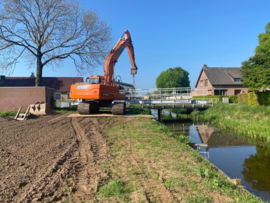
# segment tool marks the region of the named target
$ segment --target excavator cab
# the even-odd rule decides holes
[[[100,84],[100,78],[89,78],[89,83],[92,84]]]
[[[102,76],[97,75],[93,76],[91,74],[91,76],[86,78],[86,83],[93,84],[104,84],[102,82],[104,81],[104,77]]]

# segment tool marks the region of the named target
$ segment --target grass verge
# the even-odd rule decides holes
[[[227,104],[217,104],[210,108],[205,111],[200,112],[196,111],[191,114],[192,119],[195,121],[202,121],[216,125],[220,128],[227,130],[232,130],[236,132],[247,136],[251,138],[259,139],[265,141],[269,143],[270,141],[270,124],[269,126],[270,120],[270,107],[262,106],[250,106],[238,104],[231,105]]]
[[[186,136],[173,134],[166,126],[154,120],[143,118],[132,118],[110,117],[107,124],[111,126],[106,132],[108,141],[111,143],[110,152],[111,159],[108,159],[106,163],[106,170],[109,174],[109,178],[105,180],[100,188],[97,196],[97,200],[103,202],[203,202],[263,202],[261,199],[249,193],[241,187],[235,185],[228,180],[227,177],[208,161],[203,158],[197,151],[195,151],[187,145],[189,141]],[[122,189],[107,189],[110,188],[118,188]]]
[[[17,113],[17,111],[2,111],[1,113],[0,111],[0,116],[3,117],[15,116]]]

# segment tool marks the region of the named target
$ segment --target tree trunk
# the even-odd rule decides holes
[[[35,86],[42,86],[42,77],[43,65],[41,59],[42,56],[40,51],[38,51],[37,54],[37,64],[36,73],[36,77]]]

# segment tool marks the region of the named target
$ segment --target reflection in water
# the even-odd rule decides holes
[[[167,111],[162,111],[162,115],[164,116],[168,116],[166,117],[174,119],[178,118],[177,114]]]
[[[259,191],[266,191],[270,196],[270,149],[261,149],[263,148],[257,146],[256,149],[257,154],[251,154],[249,158],[245,160],[243,164],[244,168],[242,172],[245,181],[251,184],[253,188]]]
[[[242,139],[231,134],[225,134],[220,131],[215,129],[214,127],[210,127],[207,125],[197,125],[197,130],[200,137],[202,143],[207,143],[208,145],[209,146],[205,149],[207,150],[210,148],[228,147],[231,146],[250,146],[249,142]]]
[[[169,120],[174,120],[181,121],[181,120],[183,121],[188,118],[188,116],[184,114],[180,114],[174,113],[168,110],[162,110],[162,119]],[[158,110],[156,109],[151,109],[151,114],[155,116],[157,120],[158,116]]]
[[[184,134],[188,135],[192,146],[196,149],[205,157],[232,178],[241,178],[242,184],[246,189],[265,200],[270,200],[270,149],[264,148],[250,144],[247,140],[243,139],[239,136],[236,136],[230,133],[220,131],[212,126],[202,125],[196,125],[189,123],[176,123],[164,123],[177,134]]]

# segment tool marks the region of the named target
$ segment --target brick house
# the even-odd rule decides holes
[[[204,65],[201,71],[195,86],[197,94],[198,95],[236,95],[240,93],[247,93],[248,91],[248,87],[244,87],[242,82],[241,81],[242,76],[240,72],[240,68],[226,68],[220,67],[222,68],[212,67],[207,67],[207,65]]]
[[[69,95],[70,89],[71,84],[74,84],[78,82],[83,82],[83,77],[43,77],[42,80],[42,86],[44,86],[55,89],[54,90],[54,99],[57,100],[68,100],[70,99]],[[1,76],[1,80],[0,87],[31,87],[35,86],[35,77],[9,77]]]

